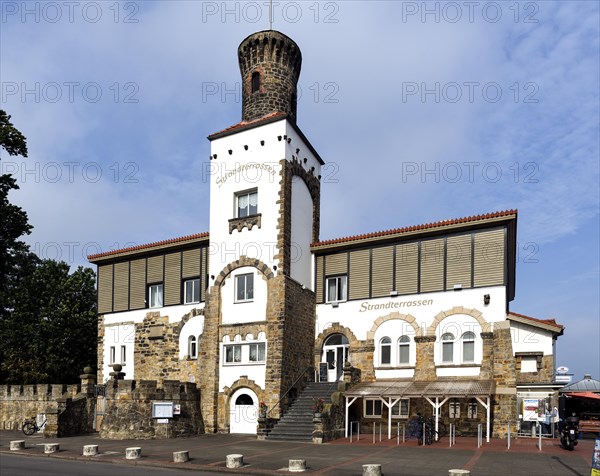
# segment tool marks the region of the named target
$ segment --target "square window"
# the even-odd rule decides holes
[[[468,405],[468,415],[467,415],[469,419],[473,419],[477,418],[477,402],[469,402]]]
[[[460,418],[460,403],[456,401],[453,401],[449,402],[449,418],[452,419],[456,419]]]
[[[236,207],[236,218],[243,218],[249,216],[255,215],[258,213],[257,204],[257,196],[258,198],[257,190],[253,190],[251,191],[241,192],[235,195]]]
[[[163,307],[163,284],[149,285],[149,307],[152,308]]]
[[[365,417],[381,417],[382,411],[382,401],[378,399],[365,399],[365,414],[364,412]]]
[[[249,362],[265,362],[265,343],[258,343],[254,344],[249,344]]]
[[[184,304],[200,303],[200,281],[199,277],[194,279],[186,280],[184,283]]]
[[[347,276],[343,275],[345,276],[340,276],[327,278],[326,283],[326,290],[327,294],[326,298],[326,302],[339,302],[346,301],[347,297]]]
[[[253,300],[253,287],[254,273],[239,275],[235,277],[235,302],[248,302]]]
[[[393,418],[408,418],[409,412],[409,399],[402,399],[394,405],[393,405],[391,410]]]
[[[225,345],[225,363],[241,363],[241,345]]]

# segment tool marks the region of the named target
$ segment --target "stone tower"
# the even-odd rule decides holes
[[[291,39],[278,31],[267,30],[252,34],[242,41],[238,49],[238,58],[242,80],[242,121],[249,121],[263,117],[274,112],[283,112],[296,121],[297,99],[297,84],[300,74],[302,58],[298,45]]]
[[[296,124],[296,86],[300,72],[301,54],[295,42],[277,31],[262,31],[245,38],[237,50],[243,82],[243,109],[241,122],[209,136],[211,151],[209,287],[204,312],[204,327],[199,350],[202,413],[207,431],[248,433],[256,431],[257,412],[260,401],[270,409],[269,417],[278,418],[285,410],[284,398],[294,384],[300,392],[304,379],[312,376],[316,307],[313,287],[311,243],[319,240],[320,169],[324,162]]]

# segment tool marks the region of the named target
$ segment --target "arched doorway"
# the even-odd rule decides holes
[[[234,393],[230,399],[230,433],[257,434],[258,403],[258,399],[255,393],[251,390],[247,388],[241,388]]]
[[[329,336],[325,341],[323,346],[321,362],[327,363],[327,377],[329,382],[340,380],[343,375],[343,363],[349,359],[349,342],[346,336],[340,333],[336,333]]]

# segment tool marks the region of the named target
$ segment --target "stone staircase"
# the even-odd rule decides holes
[[[318,383],[313,382],[306,387],[268,435],[267,439],[272,440],[289,440],[312,441],[314,407],[314,398],[318,397],[323,398],[326,403],[330,403],[331,394],[337,389],[337,382]]]

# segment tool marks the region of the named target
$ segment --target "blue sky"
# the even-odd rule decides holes
[[[303,53],[297,122],[326,162],[321,205],[321,239],[325,239],[513,208],[519,209],[517,293],[510,310],[541,318],[555,318],[567,328],[558,342],[558,365],[567,365],[579,380],[585,372],[600,378],[599,241],[599,25],[599,2],[403,2],[399,1],[275,2],[273,27],[295,39]],[[29,159],[2,157],[2,172],[14,172],[21,187],[10,199],[26,209],[35,228],[28,241],[42,257],[61,258],[73,265],[86,264],[84,255],[208,230],[208,135],[241,120],[237,46],[249,33],[268,28],[268,2],[139,1],[135,2],[26,2],[1,0],[0,43],[1,105],[28,139]]]

